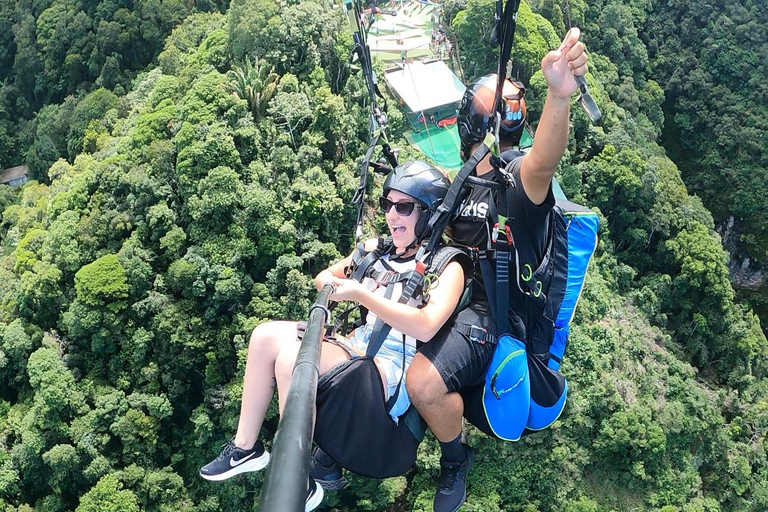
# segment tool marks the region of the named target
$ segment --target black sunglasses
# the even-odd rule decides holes
[[[379,205],[383,212],[387,214],[394,205],[397,214],[401,216],[409,216],[413,213],[414,209],[422,209],[420,204],[413,202],[394,202],[382,195],[379,199]]]

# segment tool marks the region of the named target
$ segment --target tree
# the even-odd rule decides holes
[[[200,140],[191,141],[179,149],[176,166],[176,172],[178,179],[179,193],[185,198],[189,198],[197,191],[200,180],[205,178],[210,171],[218,167],[237,168],[239,164],[239,156],[231,134],[223,124],[215,124],[211,126],[200,126],[198,131],[189,126],[189,132],[197,132],[202,136]],[[177,135],[178,140],[187,135],[184,128]]]
[[[230,81],[228,88],[236,97],[247,101],[255,122],[257,122],[265,115],[268,105],[276,90],[279,77],[264,61],[257,58],[254,63],[250,57],[246,57],[242,68],[236,65],[226,74]]]
[[[590,192],[590,200],[604,212],[611,212],[611,229],[618,250],[628,251],[630,259],[636,255],[642,256],[650,241],[648,224],[645,215],[652,203],[652,190],[649,185],[653,183],[645,179],[646,171],[645,163],[636,150],[625,149],[618,151],[612,146],[606,146],[599,156],[590,161],[587,182]],[[630,265],[638,262],[629,259]]]
[[[468,81],[488,73],[497,71],[497,59],[492,53],[487,51],[487,46],[493,25],[494,4],[492,0],[468,0],[465,10],[458,12],[451,22],[451,26],[456,35],[457,44],[461,49],[462,68]]]
[[[13,67],[13,74],[14,82],[19,89],[26,96],[30,103],[36,105],[41,104],[37,95],[42,95],[43,84],[38,79],[42,71],[43,66],[38,53],[36,38],[36,20],[34,14],[27,12],[21,12],[19,21],[14,27],[14,38],[16,46],[16,52]]]
[[[87,129],[91,122],[100,120],[109,109],[114,108],[117,104],[117,97],[111,92],[104,88],[95,90],[95,91],[87,95],[79,102],[72,112],[72,116],[69,119],[69,131],[67,134],[67,152],[71,161],[74,161],[76,155],[83,151],[83,140]]]
[[[304,93],[298,90],[298,83],[295,76],[288,74],[282,76],[278,90],[268,108],[268,113],[275,118],[277,124],[288,131],[290,138],[290,142],[294,150],[298,148],[297,143],[297,139],[303,130],[309,125],[312,112],[309,99]]]
[[[325,140],[311,145],[311,147],[321,146],[322,150],[322,157],[335,163],[339,163],[343,155],[347,142],[352,136],[352,120],[344,101],[342,97],[332,93],[330,87],[324,85],[314,90],[312,96],[313,108],[311,132],[321,134]]]
[[[180,25],[174,28],[171,33],[166,39],[164,49],[160,52],[158,59],[162,72],[166,75],[178,76],[188,64],[194,52],[207,35],[220,28],[226,26],[226,17],[218,13],[211,13],[197,12],[184,18]]]
[[[78,342],[74,348],[75,352],[86,357],[88,365],[101,372],[108,370],[100,363],[99,358],[117,351],[121,337],[124,336],[124,311],[127,305],[126,300],[129,296],[129,287],[125,270],[115,254],[107,254],[80,269],[75,275],[74,283],[77,296],[68,309],[62,316],[62,324],[70,337]]]
[[[210,233],[226,232],[230,225],[240,219],[238,213],[242,208],[245,198],[245,189],[237,173],[228,167],[220,166],[213,169],[198,183],[197,194],[190,197],[188,204],[190,216],[194,222],[192,226],[193,241],[203,240]]]
[[[123,485],[118,479],[117,475],[106,475],[100,479],[98,483],[83,496],[75,512],[139,512],[138,500],[135,494],[131,490],[123,489]]]
[[[42,108],[33,121],[34,142],[26,152],[26,162],[30,169],[30,177],[44,182],[48,182],[48,170],[55,161],[59,158],[67,156],[67,146],[68,120],[74,110],[75,104],[74,98],[69,98],[61,105],[48,105]]]
[[[2,363],[0,363],[0,378],[3,382],[3,387],[9,389],[20,389],[26,382],[25,376],[27,363],[29,356],[36,347],[32,339],[25,331],[24,325],[19,318],[8,325],[4,326],[0,324],[4,329],[0,330],[0,353],[2,353]]]
[[[233,48],[234,60],[242,62],[250,54],[263,55],[262,48],[272,43],[264,40],[269,22],[279,15],[280,8],[274,0],[232,0],[229,13],[230,17],[230,40]]]
[[[224,29],[217,29],[210,33],[203,41],[198,49],[194,59],[202,64],[211,66],[221,72],[227,69],[231,63],[231,56],[229,43],[227,34]]]
[[[81,460],[74,446],[67,444],[60,444],[53,447],[42,455],[43,462],[51,468],[51,476],[49,482],[54,491],[59,495],[71,493],[73,481],[78,481],[80,473]]]
[[[17,203],[18,199],[17,195],[13,191],[10,186],[4,184],[0,186],[0,223],[3,219],[2,216],[2,212],[9,206]]]
[[[38,261],[33,265],[32,269],[24,272],[21,276],[18,294],[18,305],[20,315],[41,328],[48,329],[53,328],[56,324],[62,308],[65,303],[65,298],[60,285],[63,275],[61,271],[54,265],[48,262]]]
[[[58,347],[55,339],[49,337],[43,347],[38,349],[30,355],[27,365],[29,384],[34,392],[30,413],[35,426],[42,430],[50,430],[57,435],[62,434],[73,416],[86,411],[85,397],[78,387],[72,374],[65,366],[60,357]]]
[[[87,305],[98,308],[106,308],[114,312],[118,312],[126,306],[124,300],[128,295],[128,288],[125,271],[118,259],[117,255],[108,254],[81,268],[75,275],[75,288],[77,292],[77,300]]]

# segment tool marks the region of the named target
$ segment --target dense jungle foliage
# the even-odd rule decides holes
[[[346,66],[352,42],[345,17],[320,0],[197,0],[0,0],[0,165],[28,163],[33,179],[17,192],[0,185],[0,512],[255,511],[263,474],[249,474],[218,484],[202,481],[197,472],[235,431],[248,336],[254,325],[271,318],[303,318],[314,295],[312,275],[351,249],[355,209],[350,200],[357,185],[357,162],[367,144],[367,103],[361,79]],[[563,366],[572,388],[566,413],[552,428],[515,443],[497,442],[468,427],[467,439],[478,451],[463,511],[578,512],[762,512],[768,509],[768,344],[756,314],[734,292],[716,223],[734,215],[745,251],[764,262],[768,233],[759,215],[765,205],[766,13],[755,0],[694,2],[598,0],[561,2],[534,0],[521,6],[514,52],[516,74],[525,82],[534,126],[546,89],[538,64],[545,52],[557,46],[570,21],[582,27],[590,53],[589,85],[605,116],[595,127],[576,106],[572,111],[573,135],[557,176],[571,199],[596,208],[603,218],[599,248],[590,269]],[[405,476],[381,481],[354,477],[348,490],[328,494],[322,510],[429,511],[439,469],[437,443],[428,435],[415,468]],[[486,45],[495,4],[490,0],[445,0],[467,80],[494,69],[495,57]],[[418,156],[400,136],[407,123],[397,109],[390,109],[390,135],[404,160]],[[270,444],[278,420],[273,406],[261,435]]]

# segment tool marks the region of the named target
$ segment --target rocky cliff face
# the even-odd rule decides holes
[[[727,221],[717,226],[717,231],[721,235],[723,246],[729,255],[728,267],[733,285],[736,288],[748,290],[757,290],[766,283],[768,268],[752,260],[749,255],[745,252],[742,245],[739,240],[740,233],[733,216],[730,216]]]

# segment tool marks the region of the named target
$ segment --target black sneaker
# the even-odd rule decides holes
[[[222,481],[242,473],[262,470],[268,463],[270,459],[270,454],[264,448],[261,442],[257,441],[251,450],[244,450],[235,446],[233,438],[228,443],[224,445],[221,454],[214,460],[200,469],[200,476],[206,480],[215,481]]]
[[[327,455],[318,457],[319,447],[313,454],[310,460],[310,476],[321,485],[323,489],[336,491],[344,489],[347,485],[348,481],[342,474],[342,467],[336,462],[331,460],[331,465],[327,466],[321,461],[324,459],[331,459]]]
[[[433,506],[434,512],[456,512],[466,500],[466,482],[468,473],[474,459],[474,451],[468,445],[464,445],[465,457],[463,462],[441,462],[441,472],[437,491],[435,495]]]
[[[305,512],[309,512],[313,510],[319,506],[322,502],[324,497],[324,491],[322,486],[312,478],[310,476],[308,483],[308,488],[305,507]]]

